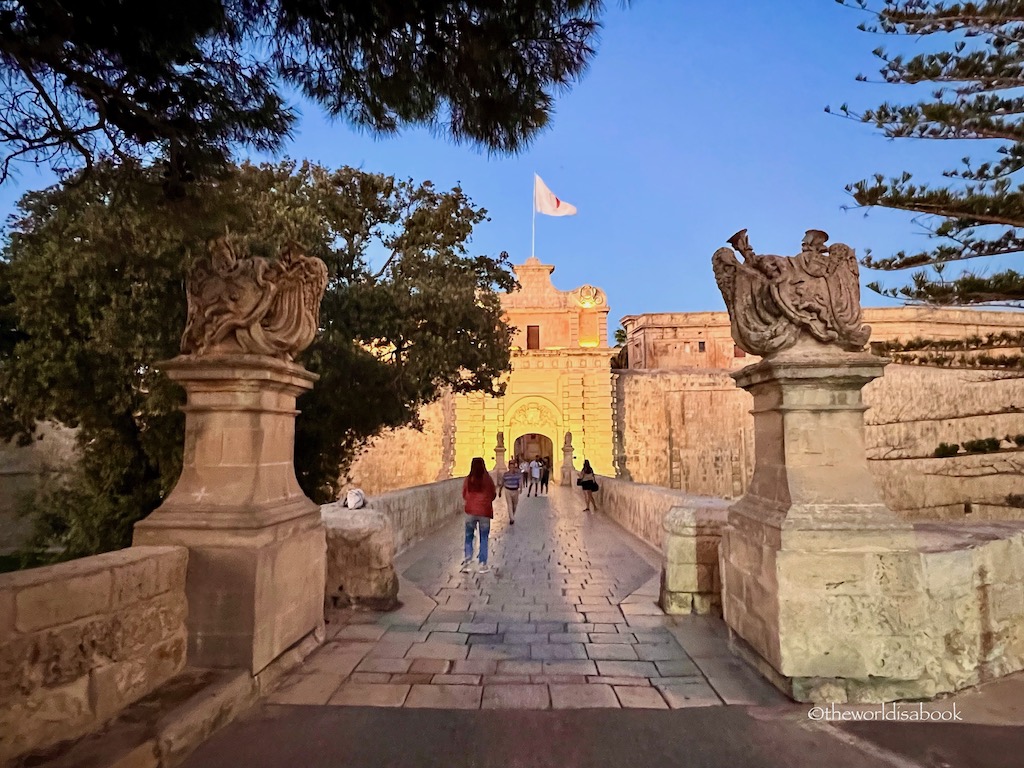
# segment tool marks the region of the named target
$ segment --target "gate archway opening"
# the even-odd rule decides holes
[[[549,466],[554,466],[554,446],[552,440],[544,434],[538,433],[527,433],[516,438],[513,448],[513,455],[519,458],[528,461],[541,458],[545,459],[549,462]]]

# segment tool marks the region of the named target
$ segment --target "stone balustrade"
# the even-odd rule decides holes
[[[368,499],[367,506],[383,513],[388,517],[394,530],[396,554],[400,554],[412,544],[464,512],[462,489],[464,478],[460,477],[434,483],[417,486],[374,496]]]
[[[598,509],[628,531],[663,552],[661,606],[668,614],[721,612],[719,560],[718,554],[722,528],[726,524],[728,502],[719,498],[690,495],[682,491],[599,476]]]
[[[148,694],[183,669],[187,645],[185,584],[188,553],[184,547],[135,547],[70,562],[0,575],[0,765],[29,751],[41,750],[97,729],[130,704]]]
[[[394,607],[397,597],[398,582],[394,567],[394,557],[417,541],[463,512],[462,488],[463,477],[372,496],[364,509],[350,510],[338,502],[321,506],[321,516],[325,524],[327,543],[327,571],[325,594],[327,608],[355,604],[381,609]]]

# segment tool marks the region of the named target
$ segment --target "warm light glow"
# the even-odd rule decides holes
[[[581,347],[597,347],[599,344],[599,342],[595,340],[590,340],[586,341],[581,341],[580,344]]]

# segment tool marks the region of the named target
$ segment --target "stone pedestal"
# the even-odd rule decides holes
[[[884,361],[869,354],[846,353],[817,343],[801,345],[732,374],[738,385],[754,395],[755,469],[748,493],[730,509],[721,549],[724,617],[733,633],[763,671],[789,694],[798,699],[847,698],[847,686],[870,686],[872,681],[913,680],[919,678],[923,660],[910,657],[908,637],[916,623],[910,614],[900,618],[900,610],[915,610],[920,563],[911,525],[895,517],[885,506],[875,488],[864,450],[862,386],[883,374]]]
[[[293,466],[295,397],[311,388],[317,376],[298,365],[261,355],[228,354],[180,357],[160,365],[187,393],[184,459],[181,478],[162,506],[135,526],[135,545],[182,545],[189,548],[187,584],[190,665],[200,667],[243,667],[257,673],[292,645],[322,625],[325,572],[325,536],[318,506],[305,496],[298,485]]]
[[[721,584],[719,566],[719,548],[726,510],[718,506],[674,506],[665,515],[663,522],[664,542],[663,549],[664,559],[661,580],[659,604],[666,614],[721,614]]]
[[[496,445],[494,450],[495,456],[495,461],[494,474],[496,478],[500,478],[507,470],[506,456],[506,450],[504,442],[504,432],[498,432]]]
[[[565,440],[563,447],[563,460],[561,468],[559,485],[564,486],[571,486],[575,484],[576,476],[576,471],[573,462],[573,455],[574,449],[571,440],[571,433],[566,433]]]
[[[327,574],[326,593],[327,607],[361,606],[375,610],[388,611],[397,605],[399,584],[394,562],[396,552],[394,531],[387,514],[370,508],[352,510],[335,503],[320,508],[327,534]]]

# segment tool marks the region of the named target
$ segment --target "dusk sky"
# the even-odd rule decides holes
[[[529,257],[533,172],[539,173],[556,195],[579,208],[577,217],[537,217],[537,257],[555,266],[554,283],[563,291],[590,282],[609,294],[612,324],[624,315],[644,312],[724,310],[711,270],[710,257],[735,231],[746,227],[756,252],[794,255],[807,228],[823,229],[861,254],[869,247],[880,257],[902,247],[922,247],[925,241],[906,213],[841,209],[851,202],[843,186],[877,172],[921,171],[934,181],[965,152],[950,143],[890,142],[869,127],[823,112],[826,105],[862,108],[907,97],[899,87],[855,82],[858,73],[874,75],[879,67],[870,50],[895,41],[857,31],[863,14],[827,0],[732,0],[712,4],[674,0],[636,0],[628,10],[615,3],[607,15],[598,53],[582,82],[558,100],[552,126],[518,157],[499,157],[416,130],[380,140],[326,120],[314,105],[301,105],[303,119],[285,154],[335,167],[345,164],[449,187],[458,183],[492,218],[477,228],[471,247],[474,253],[508,252],[516,264]],[[26,166],[17,181],[0,189],[0,210],[9,214],[23,190],[44,186],[50,179]],[[865,305],[881,305],[887,302],[865,290]],[[862,269],[863,282],[879,277]]]

